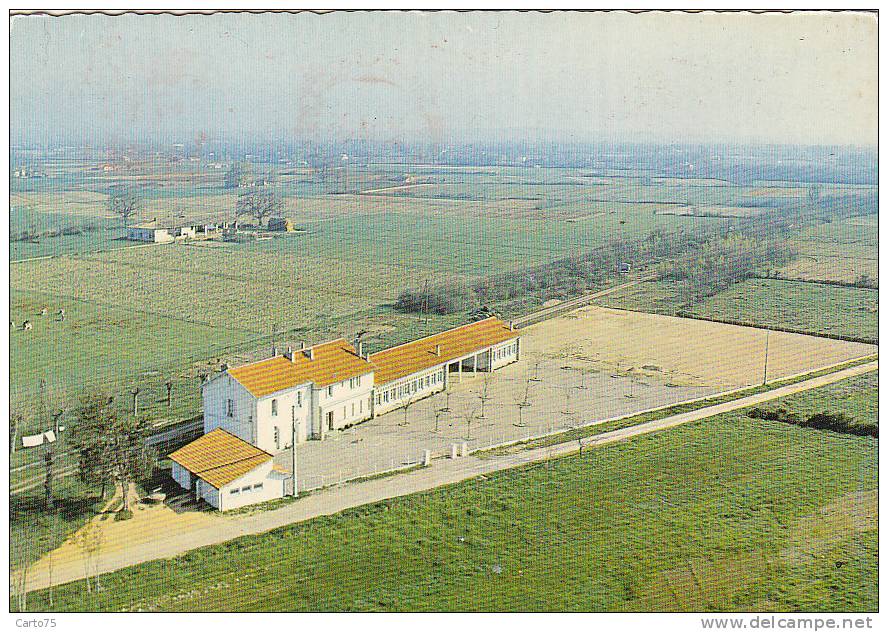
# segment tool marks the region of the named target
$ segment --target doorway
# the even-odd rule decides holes
[[[328,430],[332,431],[334,428],[334,413],[335,412],[331,411],[326,413],[327,417]]]

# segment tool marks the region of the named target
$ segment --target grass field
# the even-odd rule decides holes
[[[657,227],[672,231],[736,221],[730,218],[676,216],[657,213],[686,205],[740,208],[753,199],[759,204],[798,197],[803,190],[780,183],[756,183],[740,186],[722,180],[659,178],[641,170],[537,169],[498,167],[459,168],[415,165],[375,165],[350,168],[327,183],[303,168],[279,167],[278,187],[290,216],[307,232],[273,240],[246,244],[206,244],[132,248],[120,239],[120,221],[108,217],[107,193],[109,185],[137,181],[143,188],[146,216],[231,219],[236,193],[222,188],[223,172],[198,165],[146,161],[131,163],[121,170],[102,173],[102,163],[61,160],[45,165],[49,178],[13,182],[11,230],[20,230],[36,221],[41,228],[96,223],[103,229],[79,235],[44,238],[37,244],[17,242],[11,246],[11,259],[52,254],[55,258],[12,265],[10,275],[12,321],[30,319],[36,324],[33,332],[10,332],[11,389],[23,401],[42,377],[56,389],[76,393],[89,384],[102,383],[114,390],[142,387],[150,406],[161,399],[165,379],[176,381],[176,416],[197,413],[197,373],[218,367],[219,361],[237,362],[250,350],[266,354],[276,327],[279,345],[300,339],[314,342],[367,330],[371,348],[458,323],[464,316],[420,318],[395,312],[390,306],[402,289],[450,279],[466,280],[548,262],[618,239],[642,237]],[[637,296],[653,312],[676,313],[670,286],[661,283],[654,298]],[[858,313],[849,305],[852,315],[842,326],[818,323],[869,336],[876,314]],[[65,324],[33,318],[43,306],[69,312]],[[810,304],[800,300],[802,318],[810,314]],[[254,171],[261,174],[272,166],[255,164]],[[750,308],[729,317],[751,317]],[[721,312],[734,309],[729,295]],[[831,318],[845,313],[830,307]]]
[[[56,610],[223,610],[428,610],[759,611],[867,611],[877,609],[877,440],[752,420],[741,411],[544,464],[507,471],[431,492],[385,502],[196,551],[171,560],[148,563],[104,576],[102,593],[87,594],[81,582],[54,589]],[[834,399],[839,383],[806,396],[815,408]],[[876,393],[867,388],[853,414],[873,415]],[[47,609],[45,590],[28,599],[33,609]]]
[[[873,281],[878,280],[878,215],[865,215],[817,225],[804,231],[791,241],[800,254],[798,259],[780,270],[781,275],[790,278],[813,280],[830,280],[851,283],[855,282],[863,274]]]
[[[751,279],[738,284],[726,291],[706,299],[687,310],[692,314],[712,318],[733,320],[768,326],[781,326],[808,332],[866,338],[872,340],[878,340],[878,290],[771,279]]]

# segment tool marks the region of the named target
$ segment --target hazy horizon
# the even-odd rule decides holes
[[[384,142],[577,142],[683,144],[874,146],[877,141],[877,20],[874,14],[805,12],[789,14],[711,13],[474,13],[361,12],[328,14],[92,15],[14,17],[11,28],[10,130],[12,143],[198,141],[206,139],[365,139]]]

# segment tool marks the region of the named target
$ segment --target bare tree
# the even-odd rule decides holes
[[[125,224],[129,222],[130,218],[136,216],[140,211],[143,205],[141,194],[137,188],[129,185],[114,186],[109,192],[108,205],[109,210],[113,213],[120,216]]]
[[[400,425],[404,426],[408,425],[408,415],[409,409],[412,405],[418,399],[414,397],[414,394],[409,394],[407,398],[403,403],[402,407],[404,416],[403,421]]]
[[[19,411],[13,411],[10,416],[10,424],[9,429],[10,445],[9,449],[11,454],[15,452],[18,439],[19,430],[23,422],[23,414]]]
[[[96,577],[95,586],[98,590],[97,556],[100,554],[103,543],[103,534],[99,525],[94,520],[90,520],[84,526],[75,536],[75,543],[81,551],[83,557],[87,592],[91,593],[93,588],[90,582],[91,577]]]
[[[490,400],[491,398],[489,394],[491,381],[492,377],[492,373],[488,371],[484,373],[479,394],[480,406],[480,412],[479,419],[485,419],[485,402]]]
[[[476,410],[474,406],[472,406],[470,402],[465,402],[463,408],[462,415],[466,422],[467,428],[467,439],[470,440],[471,438],[471,425],[475,418],[476,414]]]
[[[20,525],[10,529],[10,563],[15,572],[9,574],[14,596],[16,597],[19,611],[23,612],[27,611],[27,598],[28,594],[27,585],[29,572],[35,560],[34,538],[30,528],[26,525]]]
[[[252,186],[239,195],[236,204],[236,216],[241,216],[256,217],[260,226],[262,225],[265,217],[271,215],[280,213],[283,207],[283,203],[274,189],[268,186]]]

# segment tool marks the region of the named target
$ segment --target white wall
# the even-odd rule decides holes
[[[191,490],[191,476],[190,472],[178,464],[173,461],[171,474],[173,478],[179,486],[186,490]]]
[[[228,510],[283,497],[284,493],[284,483],[285,477],[272,470],[273,460],[269,461],[222,488],[218,493],[217,498],[221,498],[221,505],[213,505],[223,511]],[[255,484],[261,484],[260,490],[255,488]],[[245,487],[249,487],[248,491]]]
[[[445,363],[376,387],[374,395],[376,400],[374,414],[378,415],[402,406],[408,399],[415,401],[444,390],[446,383],[446,363]]]
[[[327,387],[314,389],[315,409],[315,421],[314,428],[322,433],[329,432],[327,414],[333,412],[333,429],[340,429],[370,418],[372,409],[373,372],[354,378],[350,378]]]
[[[212,506],[218,509],[221,509],[219,503],[219,491],[215,488],[204,481],[198,478],[196,485],[197,497],[202,498]]]
[[[520,345],[520,339],[514,339],[509,341],[493,346],[491,351],[492,363],[492,368],[496,369],[511,363],[517,361],[519,357]]]
[[[256,418],[256,400],[243,386],[225,372],[216,376],[202,386],[204,418],[204,435],[217,428],[222,428],[244,440],[255,445],[256,439],[256,428],[254,422]],[[227,416],[227,402],[230,398],[234,404],[234,416]]]
[[[256,403],[257,435],[257,447],[273,454],[282,451],[290,445],[292,433],[291,429],[294,409],[298,432],[297,443],[307,440],[309,433],[310,420],[312,408],[311,384],[304,384],[260,398]],[[273,414],[274,406],[273,402],[277,402],[277,415]],[[275,442],[275,428],[277,428],[279,440]]]

